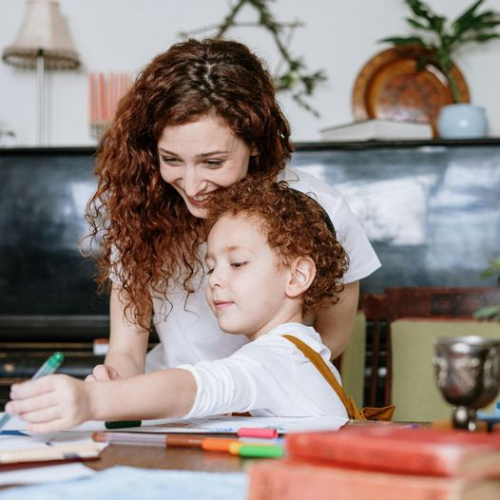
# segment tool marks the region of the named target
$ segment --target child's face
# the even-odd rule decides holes
[[[225,215],[219,219],[212,229],[208,237],[206,262],[209,274],[209,283],[206,290],[207,300],[218,321],[220,328],[227,333],[248,335],[251,340],[266,333],[279,324],[293,320],[287,314],[286,303],[287,299],[286,288],[289,277],[289,270],[279,262],[277,254],[271,249],[256,217],[248,218],[244,213],[236,216]]]

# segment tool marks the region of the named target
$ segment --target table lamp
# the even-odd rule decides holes
[[[45,70],[68,69],[75,69],[79,67],[80,63],[79,57],[73,45],[65,18],[61,14],[57,0],[27,0],[27,6],[25,16],[21,26],[13,43],[4,49],[2,58],[5,63],[21,68],[36,69],[37,73],[37,120],[38,124],[37,137],[39,145],[43,145],[45,141]]]

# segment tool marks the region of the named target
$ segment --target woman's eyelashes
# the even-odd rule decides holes
[[[161,156],[161,159],[164,164],[172,165],[176,166],[180,164],[181,163],[180,160],[174,157],[169,157],[171,156],[165,157],[167,156]]]
[[[202,164],[211,169],[216,169],[221,167],[225,164],[227,160],[223,159],[205,159]],[[161,156],[162,163],[171,166],[180,166],[183,162],[179,158],[167,156]]]
[[[206,166],[213,169],[218,168],[224,165],[225,161],[226,160],[205,160],[204,163]]]

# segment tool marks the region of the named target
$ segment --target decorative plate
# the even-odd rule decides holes
[[[436,123],[440,108],[453,102],[452,95],[445,76],[441,70],[437,61],[430,58],[427,63],[421,70],[417,71],[419,59],[423,56],[429,56],[429,52],[424,48],[419,46],[408,46],[388,49],[381,52],[376,55],[366,63],[356,78],[353,91],[353,112],[356,120],[363,120],[375,118],[399,121],[424,122],[430,123],[435,131]],[[458,68],[454,64],[453,71],[463,102],[469,102],[469,91],[465,80]]]

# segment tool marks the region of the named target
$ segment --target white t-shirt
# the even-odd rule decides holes
[[[310,174],[291,168],[287,168],[279,174],[278,180],[285,180],[290,187],[307,194],[314,198],[327,212],[334,226],[338,241],[342,244],[349,257],[350,263],[348,271],[344,275],[344,283],[348,284],[359,280],[371,274],[381,266],[380,262],[365,234],[364,230],[352,212],[342,195],[331,186]]]
[[[167,300],[161,297],[153,297],[154,323],[161,342],[146,357],[146,371],[166,367],[175,367],[181,364],[195,364],[201,361],[220,359],[228,357],[248,341],[246,337],[227,334],[220,330],[216,320],[205,299],[205,292],[207,277],[200,274],[192,281],[197,291],[187,297],[183,287],[171,285]],[[343,279],[345,284],[357,281],[371,274],[380,266],[380,262],[367,238],[363,229],[351,211],[343,197],[335,189],[312,175],[287,167],[277,178],[287,181],[290,187],[313,196],[323,207],[328,214],[335,228],[337,237],[349,256],[349,268]],[[201,244],[200,255],[203,256],[206,246]],[[116,282],[120,280],[113,273],[109,277]]]
[[[348,418],[345,408],[338,396],[318,370],[293,343],[282,337],[287,334],[297,337],[321,355],[339,382],[340,377],[335,367],[329,362],[330,352],[314,329],[298,323],[286,323],[275,328],[268,333],[245,345],[228,358],[211,361],[202,361],[194,365],[182,365],[177,367],[191,371],[196,381],[197,387],[196,399],[191,410],[184,418],[203,417],[238,412],[249,412],[254,416],[298,417],[333,415]]]

